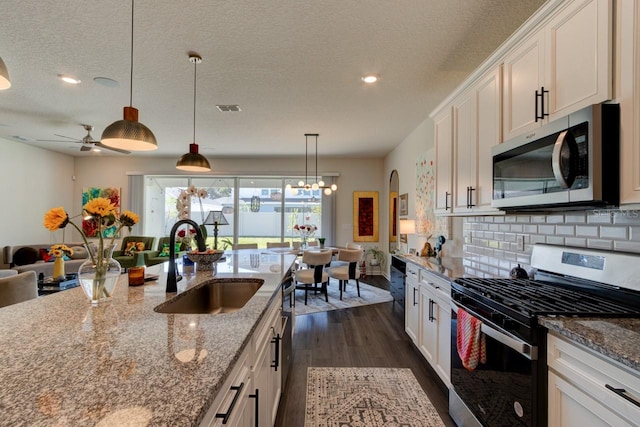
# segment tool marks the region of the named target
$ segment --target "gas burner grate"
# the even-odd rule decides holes
[[[632,308],[586,292],[560,286],[542,281],[526,279],[490,279],[462,278],[454,281],[464,288],[463,294],[483,300],[490,300],[526,316],[545,315],[597,316],[640,315],[640,310]]]

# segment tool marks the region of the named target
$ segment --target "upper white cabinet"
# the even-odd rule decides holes
[[[491,147],[501,142],[501,104],[500,100],[501,78],[500,68],[496,67],[481,78],[471,87],[456,98],[453,103],[453,113],[454,180],[453,212],[459,214],[497,213],[498,211],[491,207],[492,195],[492,166]]]
[[[548,22],[528,36],[503,58],[504,73],[503,100],[504,109],[503,122],[503,134],[505,140],[532,130],[544,123],[559,118],[589,105],[612,99],[612,73],[613,29],[612,0],[574,0],[555,12]]]
[[[435,168],[435,203],[434,210],[436,214],[450,214],[452,211],[453,195],[452,186],[452,170],[453,162],[452,149],[453,145],[452,120],[452,111],[450,106],[447,106],[434,116],[434,134],[435,156],[436,161]]]
[[[616,93],[616,100],[620,102],[621,124],[621,131],[620,204],[635,208],[640,202],[640,2],[623,0],[617,3],[617,40],[619,41],[616,53],[616,67],[619,71],[618,75]]]

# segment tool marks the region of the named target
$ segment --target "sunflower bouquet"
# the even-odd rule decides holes
[[[105,287],[105,281],[111,252],[113,248],[115,239],[118,233],[122,228],[127,227],[130,231],[132,226],[138,223],[140,217],[132,211],[125,211],[118,215],[116,207],[109,198],[98,197],[87,202],[83,208],[83,218],[93,218],[98,228],[98,243],[97,250],[92,250],[83,229],[73,222],[63,207],[52,208],[45,213],[43,225],[51,231],[56,231],[70,225],[74,227],[80,234],[90,255],[92,264],[95,269],[95,275],[92,282],[92,289],[87,290],[83,283],[83,287],[94,303],[105,297],[110,297],[109,291]],[[105,228],[116,226],[116,230],[111,237],[108,247],[109,251],[105,252],[103,233]]]
[[[63,244],[55,244],[50,247],[48,254],[57,258],[65,256],[72,256],[74,252],[73,249]]]

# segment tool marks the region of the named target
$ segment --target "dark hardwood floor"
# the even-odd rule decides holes
[[[276,422],[277,427],[304,426],[305,415],[306,383],[307,367],[391,367],[410,368],[447,426],[456,426],[448,415],[448,397],[446,389],[428,364],[415,348],[404,330],[404,312],[391,302],[340,310],[296,316],[293,346],[293,362],[291,366],[287,383],[283,390]],[[381,276],[369,276],[363,281],[369,284],[388,289],[389,282]]]

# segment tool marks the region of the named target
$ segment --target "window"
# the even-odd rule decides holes
[[[179,195],[191,185],[206,190],[207,194],[205,198],[191,197],[190,218],[201,225],[210,210],[221,210],[230,225],[218,226],[218,249],[229,249],[233,243],[258,243],[259,247],[266,247],[266,241],[280,241],[291,242],[301,240],[293,228],[296,224],[315,224],[318,228],[316,237],[322,236],[323,210],[323,201],[319,190],[302,191],[295,195],[285,189],[286,182],[297,182],[300,178],[254,177],[215,177],[151,176],[144,176],[144,235],[159,237],[168,236],[173,226],[178,220],[180,214],[176,208]],[[213,241],[213,230],[211,226],[206,228],[210,237],[207,242],[210,246]],[[325,218],[326,225],[333,223],[331,218]]]

